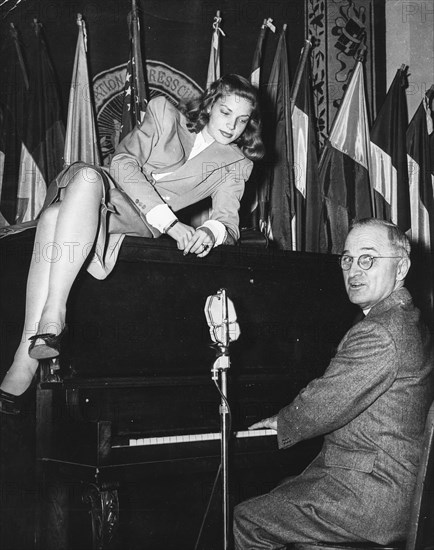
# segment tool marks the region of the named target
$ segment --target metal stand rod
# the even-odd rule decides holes
[[[222,493],[223,531],[224,550],[229,550],[230,530],[230,522],[229,475],[229,448],[230,428],[228,404],[227,398],[228,394],[227,389],[227,371],[229,367],[229,357],[227,354],[228,348],[221,347],[222,355],[218,357],[214,364],[212,371],[214,380],[219,383],[219,387],[221,395],[221,400],[219,409],[220,415],[221,447],[221,471]]]
[[[229,479],[229,444],[231,433],[230,411],[229,409],[227,379],[227,374],[230,367],[229,348],[231,340],[230,335],[230,326],[228,300],[225,289],[220,289],[215,297],[211,297],[221,300],[221,324],[215,324],[215,318],[220,316],[217,314],[214,318],[215,310],[212,314],[208,314],[208,321],[211,326],[221,327],[222,331],[220,337],[213,338],[217,343],[219,350],[219,354],[212,368],[212,377],[219,389],[221,397],[219,412],[220,412],[221,444],[221,471],[222,493],[223,533],[223,550],[229,550],[230,540],[230,502]]]
[[[224,550],[229,549],[229,468],[228,459],[229,451],[228,446],[230,434],[229,433],[228,412],[226,404],[222,397],[220,409],[221,419],[221,451],[222,473],[222,504],[223,520]],[[220,381],[222,394],[227,398],[227,372],[224,368],[221,372],[221,379]]]

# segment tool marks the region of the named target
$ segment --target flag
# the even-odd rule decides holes
[[[0,92],[0,228],[14,223],[16,211],[18,180],[25,114],[28,101],[28,78],[22,55],[21,45],[17,31],[11,22],[10,29],[10,39],[6,45],[7,49],[5,53],[6,62],[2,70],[1,78],[2,84]]]
[[[249,184],[246,188],[242,205],[248,206],[247,222],[248,226],[259,230],[259,209],[258,184],[263,178],[263,166],[255,162],[249,181]],[[258,93],[260,97],[261,91],[260,86],[262,63],[264,52],[265,41],[267,28],[275,32],[275,27],[272,23],[272,19],[268,18],[263,20],[254,53],[252,63],[250,80],[251,84],[258,88]]]
[[[143,119],[146,109],[148,97],[146,91],[142,56],[141,51],[140,22],[139,21],[136,0],[132,0],[132,10],[128,17],[128,21],[130,41],[130,56],[127,64],[121,127],[119,141],[132,131],[137,124],[140,124]],[[117,143],[114,144],[116,149]]]
[[[206,87],[207,88],[215,81],[220,78],[221,73],[220,68],[220,38],[219,34],[225,35],[223,31],[220,27],[221,19],[220,15],[220,11],[218,10],[214,18],[213,27],[213,31],[211,43],[210,57],[209,60],[207,76]]]
[[[262,65],[262,61],[264,53],[264,49],[266,33],[267,28],[268,28],[275,32],[275,27],[272,23],[273,19],[269,18],[263,20],[257,42],[253,57],[251,71],[250,81],[256,88],[260,88],[260,76]]]
[[[407,83],[406,69],[404,65],[397,72],[375,121],[371,133],[371,175],[374,192],[376,217],[390,221],[398,225],[403,232],[410,230],[411,224],[406,145],[406,132],[408,124],[408,117],[405,90]]]
[[[411,212],[411,240],[416,243],[426,252],[434,251],[434,197],[433,193],[434,185],[434,141],[430,140],[430,135],[433,135],[433,114],[430,108],[430,104],[434,97],[434,86],[432,86],[423,99],[411,121],[406,133],[406,140],[409,182],[409,189]]]
[[[433,190],[434,188],[434,128],[429,130],[431,130],[429,140],[431,155],[431,172],[433,180]],[[434,121],[434,98],[431,98],[431,103],[430,107],[433,121]]]
[[[320,237],[320,251],[341,254],[351,219],[372,217],[372,194],[369,175],[370,161],[369,153],[370,149],[368,117],[364,87],[363,66],[361,61],[357,61],[349,83],[339,109],[335,117],[329,137],[325,145],[319,164],[319,175],[323,201],[321,218]]]
[[[311,80],[310,63],[310,53],[311,43],[307,40],[301,54],[294,81],[294,87],[292,93],[292,129],[294,152],[295,211],[295,216],[293,220],[293,230],[296,236],[297,250],[315,252],[319,251],[319,237],[321,202],[319,182],[316,130]]]
[[[2,228],[6,227],[10,225],[9,223],[6,219],[2,214],[0,211],[0,228]]]
[[[21,223],[36,219],[43,206],[48,184],[55,178],[62,168],[63,164],[64,142],[64,126],[62,121],[59,97],[54,70],[49,57],[41,23],[35,20],[34,25],[36,37],[36,45],[34,49],[35,58],[32,65],[34,71],[30,80],[29,91],[29,111],[21,156],[19,180],[18,185],[18,196],[16,222]]]
[[[99,152],[95,118],[95,113],[87,62],[87,36],[85,23],[80,13],[77,15],[78,35],[70,92],[64,154],[64,165],[68,166],[77,161],[81,161],[96,165],[100,165],[100,156]]]
[[[281,249],[290,250],[295,248],[291,226],[294,210],[293,200],[294,192],[293,154],[289,73],[286,38],[286,23],[280,35],[267,87],[267,98],[270,110],[266,117],[273,124],[266,129],[265,135],[266,143],[271,153],[268,163],[267,178],[261,191],[259,205],[261,230],[269,236]]]
[[[213,30],[207,76],[206,89],[216,80],[220,77],[220,51],[219,32],[224,36],[224,33],[220,27],[221,20],[220,11],[217,11],[213,24]],[[205,221],[209,219],[212,208],[209,206],[211,200],[207,199],[195,205],[190,210],[190,224],[194,227],[200,227]]]

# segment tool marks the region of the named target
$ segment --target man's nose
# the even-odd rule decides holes
[[[363,271],[361,267],[359,266],[358,262],[358,258],[354,258],[348,271],[348,275],[350,276],[352,275],[360,272]]]

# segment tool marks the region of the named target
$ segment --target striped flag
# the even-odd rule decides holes
[[[434,135],[433,113],[430,108],[430,104],[434,97],[434,86],[432,86],[422,101],[409,125],[406,135],[408,169],[409,179],[409,188],[411,211],[411,238],[414,243],[418,243],[422,250],[430,253],[434,248],[434,141],[429,137]]]
[[[319,167],[320,186],[322,190],[323,199],[320,234],[320,251],[341,254],[351,219],[372,217],[372,195],[369,174],[370,163],[369,150],[369,128],[364,87],[363,66],[361,61],[357,61],[342,102],[333,122],[332,128],[321,157]]]
[[[311,43],[307,40],[301,54],[292,91],[292,128],[294,152],[294,171],[296,211],[293,221],[293,230],[296,236],[297,250],[314,252],[319,251],[319,238],[321,203],[321,197],[319,183],[317,144],[310,69],[310,53]]]
[[[34,72],[30,81],[29,91],[30,95],[28,120],[22,148],[18,188],[18,196],[16,222],[21,223],[36,219],[43,206],[48,184],[55,178],[62,168],[63,164],[64,144],[64,129],[60,109],[60,103],[54,70],[48,55],[46,42],[44,37],[41,23],[34,19],[34,25],[36,37]]]
[[[271,123],[266,134],[267,146],[271,152],[267,177],[259,205],[261,230],[271,238],[280,249],[291,250],[295,249],[291,224],[294,213],[294,206],[293,202],[294,192],[293,155],[289,71],[287,54],[286,31],[287,26],[285,23],[280,35],[267,87],[268,97],[271,111],[267,117]]]
[[[136,0],[132,0],[132,10],[128,17],[128,21],[130,41],[130,56],[127,65],[125,85],[121,128],[119,141],[132,131],[136,125],[141,123],[145,113],[148,99],[145,82],[141,46],[140,25]]]
[[[100,165],[100,156],[99,152],[95,118],[95,113],[87,61],[87,36],[85,23],[80,13],[77,15],[78,35],[69,99],[68,116],[65,140],[64,161],[66,167],[75,162],[81,161],[96,165]]]
[[[220,34],[225,35],[223,31],[220,27],[220,24],[222,20],[220,16],[220,11],[218,10],[214,18],[213,27],[213,31],[211,43],[210,55],[207,74],[206,88],[208,88],[215,80],[219,79],[221,75],[220,62]]]
[[[374,190],[375,208],[376,217],[390,221],[398,225],[402,231],[407,232],[411,226],[410,205],[406,148],[406,134],[408,123],[408,116],[405,89],[407,85],[406,69],[404,65],[398,70],[386,96],[385,100],[377,116],[371,132],[371,179]]]
[[[14,223],[15,219],[17,198],[17,186],[19,171],[23,131],[28,100],[28,79],[17,31],[11,22],[10,29],[10,39],[6,43],[5,58],[6,62],[1,69],[0,108],[0,228]]]

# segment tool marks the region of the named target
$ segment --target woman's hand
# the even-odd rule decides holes
[[[167,231],[167,234],[174,239],[177,243],[177,247],[181,250],[185,250],[191,239],[195,233],[195,229],[194,228],[179,221]]]
[[[209,254],[210,250],[213,248],[215,240],[213,235],[210,230],[199,228],[194,233],[187,245],[184,249],[184,255],[188,253],[195,253],[199,257],[204,257]]]

